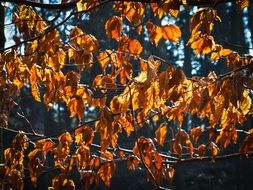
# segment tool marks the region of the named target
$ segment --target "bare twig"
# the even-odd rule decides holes
[[[224,43],[230,46],[231,46],[243,49],[253,49],[252,47],[249,47],[238,44],[232,43],[225,40],[222,40]]]

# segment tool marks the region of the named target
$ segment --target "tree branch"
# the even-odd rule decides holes
[[[76,4],[79,0],[72,1],[72,2],[57,4],[49,4],[41,3],[33,1],[25,0],[0,0],[0,2],[5,2],[14,3],[18,5],[26,5],[34,7],[49,9],[55,10],[56,9],[61,9],[61,10],[74,8],[76,5]]]
[[[20,5],[22,4],[34,7],[42,8],[52,10],[60,9],[62,10],[66,9],[70,9],[74,8],[79,0],[76,0],[68,3],[54,4],[48,4],[42,3],[26,0],[0,0],[0,2],[5,2],[14,3]],[[187,5],[190,6],[197,6],[214,5],[230,2],[235,2],[235,0],[221,0],[216,2],[213,0],[187,0]],[[131,2],[150,3],[161,3],[161,0],[123,0],[126,2]],[[181,6],[185,4],[182,1],[182,0],[179,2]],[[111,0],[114,2],[118,2],[120,0]],[[102,0],[100,2],[102,3],[106,0]]]
[[[88,9],[83,11],[77,12],[73,10],[68,16],[59,23],[55,25],[52,25],[45,29],[45,31],[44,31],[38,35],[32,38],[30,38],[26,40],[24,40],[14,45],[4,48],[0,49],[0,53],[1,53],[9,49],[11,49],[19,46],[28,42],[30,42],[41,38],[48,33],[56,29],[62,25],[72,17],[73,15],[78,14],[83,14],[91,11],[103,5],[112,1],[113,0],[105,0],[99,4],[92,7]],[[1,0],[0,1],[1,3]]]
[[[188,6],[196,6],[211,5],[224,3],[231,2],[235,2],[235,0],[222,0],[215,2],[215,0],[186,0]],[[124,1],[129,2],[133,2],[150,3],[161,3],[161,0],[124,0]],[[184,5],[183,1],[181,0],[180,1],[180,5]]]
[[[200,158],[201,157],[197,157],[186,159],[181,159],[181,160],[177,162],[177,164],[181,164],[194,162],[205,161],[210,161],[214,160],[215,161],[228,160],[238,158],[242,158],[240,159],[247,158],[251,158],[253,155],[251,151],[247,156],[248,157],[244,157],[246,156],[240,153],[235,153],[223,155],[215,157],[215,158],[208,156]],[[164,163],[166,163],[165,161]]]

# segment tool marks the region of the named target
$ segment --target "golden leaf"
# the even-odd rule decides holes
[[[81,120],[83,116],[84,110],[84,102],[82,98],[78,97],[74,98],[72,98],[68,103],[67,105],[69,109],[70,113],[70,117],[74,117],[77,114],[79,120]]]
[[[41,101],[40,96],[40,94],[38,86],[39,78],[37,69],[34,65],[30,71],[30,79],[31,89],[31,93],[35,100],[40,102]]]
[[[77,160],[77,165],[79,169],[79,170],[84,169],[86,169],[90,161],[90,148],[87,146],[83,144],[76,150]]]
[[[191,48],[194,49],[195,49],[195,54],[197,55],[202,52],[203,55],[211,53],[215,48],[215,44],[214,40],[212,36],[204,35],[204,36],[195,41],[191,44]]]
[[[238,7],[240,7],[241,10],[249,6],[250,1],[248,0],[236,0],[236,5],[237,3]]]
[[[100,75],[97,75],[93,82],[93,86],[97,88],[102,88],[102,90],[110,89],[114,89],[116,88],[115,81],[115,77],[112,75],[109,74],[104,76]]]
[[[159,16],[163,16],[159,14],[165,13],[169,14],[175,18],[178,16],[180,7],[180,1],[166,1],[161,4],[159,3],[155,3],[158,5],[155,7],[161,7],[158,9],[159,15]],[[153,10],[154,12],[154,9]]]
[[[160,7],[159,8],[158,3],[150,3],[150,6],[154,14],[154,15],[159,17],[160,20],[164,14],[164,10]]]
[[[240,109],[244,115],[248,114],[250,110],[252,105],[252,101],[250,97],[251,96],[249,96],[247,91],[244,91],[242,101],[240,103]]]
[[[85,11],[87,9],[87,5],[84,3],[81,2],[83,1],[79,1],[76,3],[77,9],[78,12],[83,11]]]
[[[162,26],[163,37],[165,40],[169,40],[173,42],[177,42],[179,38],[180,38],[182,34],[181,35],[181,31],[179,27],[173,24],[169,24],[169,25]]]
[[[141,71],[139,75],[138,76],[134,78],[134,81],[138,83],[145,83],[146,82],[148,78],[147,75],[148,75],[147,71]]]
[[[131,53],[135,55],[139,55],[142,51],[143,48],[139,41],[135,39],[131,40],[129,40],[129,49]]]
[[[228,49],[223,49],[219,51],[219,56],[225,56],[223,57],[227,56],[232,53],[232,50]]]
[[[99,62],[103,72],[105,72],[105,70],[107,66],[110,61],[110,56],[112,52],[111,50],[106,50],[106,51],[99,54],[98,59]]]
[[[218,155],[219,151],[219,149],[217,145],[213,142],[210,142],[208,146],[208,149],[211,150],[212,154],[213,154],[213,158],[214,158]]]
[[[70,133],[68,132],[61,134],[58,138],[58,140],[59,142],[65,144],[63,143],[71,144],[72,142],[72,138]]]
[[[167,132],[167,127],[166,123],[162,123],[157,129],[155,132],[156,138],[159,145],[163,146],[166,136]]]
[[[125,118],[121,117],[118,121],[122,126],[126,132],[128,136],[134,131],[134,128],[131,121],[132,117],[131,119],[130,116],[126,116]]]
[[[127,19],[129,20],[132,25],[136,25],[140,23],[141,23],[141,22],[143,18],[144,12],[144,8],[142,3],[136,2],[137,3],[134,2],[130,3],[125,3],[126,8],[124,10],[124,14],[125,14]]]
[[[78,145],[84,142],[86,144],[90,145],[92,142],[94,137],[94,133],[93,129],[85,125],[83,126],[82,126],[75,130],[75,141]]]
[[[110,185],[111,179],[116,168],[116,164],[113,162],[108,162],[102,165],[101,166],[98,171],[97,174],[105,184],[109,187],[110,187]]]
[[[151,22],[148,22],[146,25],[146,27],[148,31],[149,39],[151,42],[151,43],[156,45],[156,47],[163,36],[163,32],[161,27],[155,25]]]
[[[232,139],[235,144],[236,142],[238,137],[237,136],[237,132],[235,127],[226,127],[222,129],[216,139],[216,143],[220,143],[222,147],[226,148],[230,143],[231,139]]]

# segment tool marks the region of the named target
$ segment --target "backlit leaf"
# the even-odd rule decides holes
[[[213,142],[210,142],[207,148],[212,152],[213,158],[214,158],[218,155],[219,151],[219,149],[217,145]]]
[[[32,68],[30,72],[30,77],[31,91],[32,95],[34,98],[36,100],[40,102],[41,101],[40,97],[39,86],[38,88],[39,77],[37,72],[37,68],[35,66],[33,67]]]
[[[206,150],[206,146],[203,144],[201,144],[198,148],[198,154],[201,159],[203,157]]]
[[[98,59],[98,60],[103,71],[104,73],[107,66],[110,61],[110,54],[113,53],[109,50],[106,50],[106,51],[99,54]]]
[[[160,125],[155,132],[156,138],[158,143],[162,146],[163,146],[167,133],[167,125],[164,123]]]
[[[129,49],[131,53],[135,55],[139,55],[142,51],[143,47],[142,46],[138,40],[134,39],[135,40],[130,40],[129,43]]]
[[[250,1],[248,0],[236,0],[236,2],[238,6],[239,7],[241,8],[239,9],[243,9],[249,6]]]
[[[194,143],[196,143],[198,140],[203,131],[200,127],[195,127],[197,128],[192,128],[190,134],[192,138]]]
[[[162,26],[163,38],[166,40],[170,40],[172,42],[177,42],[179,38],[180,38],[182,34],[181,35],[181,31],[179,27],[173,24],[169,24],[169,25]]]
[[[110,185],[111,179],[116,168],[116,164],[113,162],[108,162],[102,165],[101,166],[99,169],[97,175],[98,173],[98,175],[105,184],[109,187],[110,187]]]
[[[175,169],[172,167],[170,167],[166,169],[165,172],[166,179],[167,179],[171,184],[175,173]]]
[[[155,44],[157,46],[159,42],[163,36],[163,31],[161,27],[155,25],[151,22],[148,22],[146,25],[148,31],[149,37],[149,41],[150,39],[151,43]]]
[[[71,144],[72,142],[72,138],[70,133],[68,132],[62,134],[58,137],[58,141],[62,143],[64,143]]]
[[[122,27],[123,27],[122,19],[121,18],[117,16],[114,16],[108,20],[107,21],[105,25],[105,28],[107,36],[112,38],[116,40],[119,40],[120,37],[123,29]]]

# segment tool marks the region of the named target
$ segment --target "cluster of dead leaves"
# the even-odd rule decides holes
[[[4,150],[4,158],[5,162],[1,172],[2,172],[1,175],[5,176],[7,179],[9,183],[11,188],[22,190],[24,186],[23,179],[25,175],[24,166],[24,159],[25,155],[24,151],[28,146],[28,139],[26,135],[22,132],[20,132],[20,133],[16,135],[14,139],[12,141],[11,147]]]
[[[33,98],[37,101],[42,101],[47,106],[63,101],[66,105],[70,112],[70,118],[75,116],[82,120],[86,105],[99,107],[100,113],[94,129],[87,125],[79,126],[72,134],[68,132],[62,133],[55,141],[49,138],[44,138],[36,141],[33,148],[28,155],[29,162],[28,167],[30,174],[31,181],[35,186],[38,179],[45,169],[47,157],[52,156],[54,161],[54,167],[60,171],[52,180],[52,189],[75,189],[74,181],[68,175],[75,167],[80,175],[86,189],[102,180],[108,187],[116,167],[115,158],[117,156],[122,160],[127,160],[129,170],[137,169],[141,163],[145,165],[159,183],[164,179],[171,181],[175,172],[173,167],[164,164],[165,160],[159,152],[151,138],[139,137],[135,143],[132,154],[126,155],[122,150],[117,154],[119,135],[124,131],[129,136],[149,120],[152,113],[156,113],[155,122],[161,123],[155,131],[155,143],[167,149],[168,128],[170,127],[164,120],[177,122],[180,127],[184,118],[188,113],[197,115],[202,118],[209,118],[210,126],[205,129],[200,127],[194,128],[189,132],[182,129],[177,130],[171,146],[171,151],[181,159],[185,156],[202,158],[210,152],[214,160],[219,154],[221,149],[226,148],[232,143],[238,143],[237,125],[245,123],[247,116],[252,115],[252,107],[251,92],[253,88],[253,81],[251,77],[245,77],[243,72],[238,70],[220,78],[212,71],[207,77],[197,78],[187,78],[183,71],[173,66],[169,66],[165,71],[159,72],[160,61],[156,60],[151,55],[147,60],[140,58],[144,48],[139,40],[130,38],[123,29],[124,24],[130,24],[140,35],[145,25],[151,43],[157,46],[162,39],[177,43],[182,35],[180,28],[174,24],[159,26],[150,22],[144,23],[145,13],[145,7],[142,3],[132,2],[116,2],[114,8],[120,15],[109,18],[105,24],[106,35],[116,41],[118,45],[116,50],[107,49],[100,52],[98,41],[92,34],[88,34],[76,26],[70,31],[68,44],[63,43],[59,33],[56,29],[46,32],[50,26],[29,6],[20,6],[13,16],[13,21],[16,25],[22,37],[13,36],[16,45],[23,39],[41,36],[24,44],[24,56],[15,48],[0,55],[0,69],[6,73],[0,75],[0,102],[4,110],[9,110],[15,106],[14,101],[21,89],[28,84]],[[198,10],[191,19],[190,27],[191,37],[188,42],[195,51],[195,55],[211,55],[211,60],[225,59],[229,66],[240,68],[252,63],[252,56],[241,57],[238,53],[216,44],[214,38],[211,34],[216,21],[221,21],[216,10],[209,8]],[[18,133],[14,139],[10,148],[4,151],[5,165],[0,167],[1,183],[4,177],[8,179],[10,186],[14,188],[23,189],[24,167],[25,150],[28,146],[28,137],[23,133]],[[169,0],[162,3],[150,3],[152,12],[161,19],[164,15],[168,14],[174,17],[178,17],[180,1]],[[95,76],[92,87],[80,84],[80,72],[86,69],[90,69],[94,63],[94,59],[97,59],[103,73]],[[244,134],[247,134],[239,151],[243,154],[249,154],[253,147],[252,129]],[[106,97],[94,98],[91,90],[100,90],[104,96],[109,90],[118,90],[119,86],[122,90],[107,102]],[[77,11],[83,12],[97,5],[100,1],[92,1],[77,1]],[[100,149],[95,155],[92,151],[91,147],[96,133],[100,134]],[[78,67],[78,71],[63,72],[67,58]],[[7,127],[8,114],[3,111],[0,116],[1,127]],[[138,60],[140,70],[137,76],[133,74],[132,59]],[[249,0],[236,0],[237,5],[242,9],[249,5]],[[205,144],[199,142],[205,133],[209,133],[209,142]],[[181,2],[187,7],[187,1]],[[252,66],[247,70],[252,73]],[[149,174],[147,179],[152,180]]]

